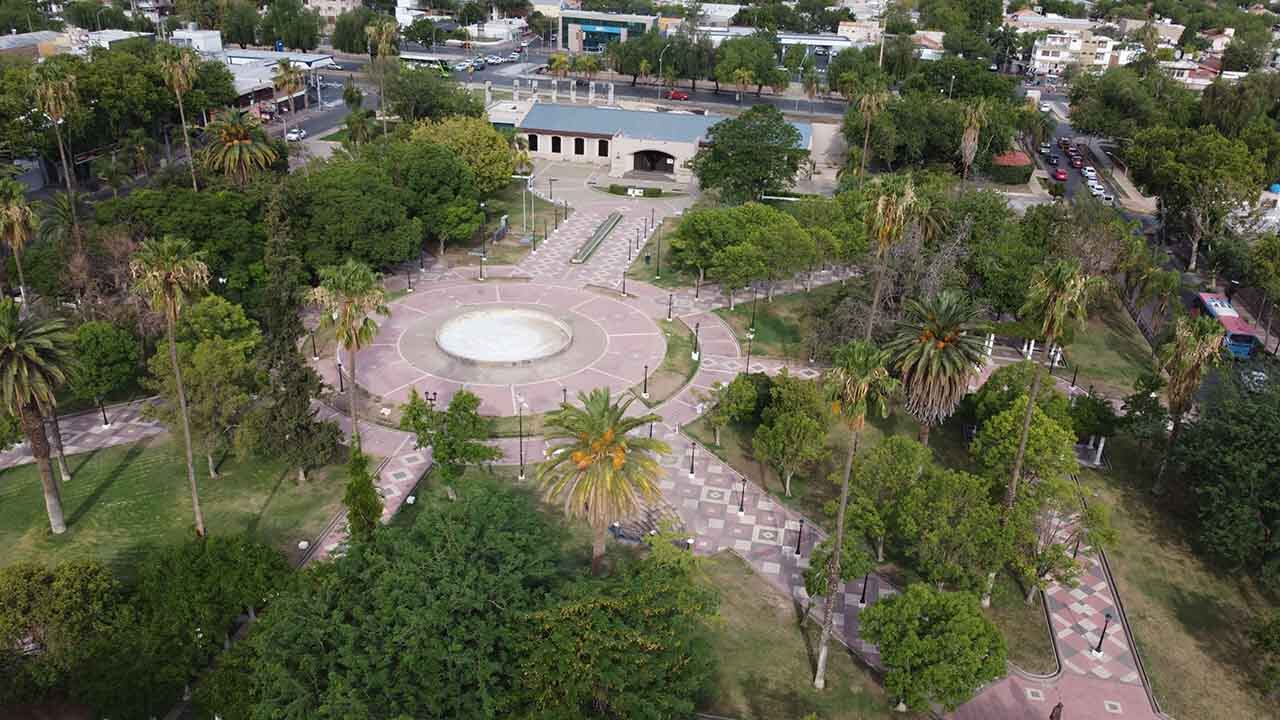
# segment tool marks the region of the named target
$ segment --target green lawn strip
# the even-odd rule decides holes
[[[715,691],[702,710],[713,715],[750,720],[771,720],[788,717],[797,720],[813,712],[824,720],[871,720],[917,716],[892,712],[881,687],[868,669],[834,640],[827,670],[827,688],[820,692],[811,685],[820,627],[816,622],[800,623],[799,611],[791,600],[773,588],[736,555],[721,553],[700,564],[705,583],[720,590],[720,622],[713,626],[712,642],[720,660]]]
[[[147,546],[178,543],[193,536],[194,529],[190,497],[181,445],[163,436],[67,458],[74,477],[60,488],[68,529],[62,536],[50,535],[37,469],[32,463],[0,472],[0,547],[5,548],[0,564],[29,560],[51,564],[74,559],[98,559],[124,568],[132,564]],[[334,466],[309,473],[307,484],[298,486],[295,471],[278,462],[255,457],[242,462],[229,456],[222,464],[218,480],[208,479],[203,463],[199,463],[197,480],[207,529],[212,534],[228,535],[242,533],[275,546],[296,559],[299,540],[312,540],[339,508],[346,474]]]
[[[656,368],[650,368],[647,385],[649,396],[647,400],[643,398],[645,383],[641,383],[632,387],[631,391],[639,401],[651,408],[663,403],[685,386],[697,371],[698,363],[692,359],[693,339],[693,332],[681,319],[675,319],[671,322],[658,322],[666,341],[666,352],[662,363]]]
[[[1058,369],[1054,374],[1069,378],[1078,369],[1077,385],[1086,388],[1094,386],[1098,392],[1110,397],[1122,397],[1131,393],[1134,381],[1144,372],[1152,368],[1152,349],[1126,310],[1114,296],[1107,294],[1093,310],[1088,324],[1076,332],[1072,343],[1066,348],[1066,357],[1069,367]]]
[[[541,435],[546,414],[525,414],[522,419],[518,416],[495,417],[492,434],[493,438],[515,438],[521,434],[521,423],[523,423],[523,435],[527,438]]]
[[[677,269],[672,259],[672,252],[669,240],[680,222],[680,217],[668,217],[659,222],[659,232],[652,234],[633,259],[631,265],[626,274],[628,278],[639,280],[663,288],[674,289],[695,287],[696,274],[682,269]],[[645,262],[645,256],[649,256],[649,263]],[[656,277],[660,269],[662,278]],[[658,249],[659,243],[661,247],[660,259]]]
[[[1033,673],[1048,674],[1056,671],[1056,661],[1049,627],[1045,619],[1041,595],[1037,593],[1032,605],[1025,604],[1025,591],[1009,571],[999,573],[992,595],[991,607],[983,611],[997,627],[1005,639],[1008,649],[1008,659],[1023,670]]]
[[[827,302],[842,291],[838,284],[816,287],[811,291],[776,295],[770,303],[763,294],[757,296],[755,304],[755,336],[752,346],[752,355],[807,360],[812,349],[811,315],[825,306]],[[735,309],[721,308],[715,311],[733,330],[745,352],[748,340],[748,331],[751,326],[753,304],[750,293],[740,293]]]
[[[1121,437],[1107,445],[1115,467],[1105,474],[1085,469],[1080,477],[1091,497],[1100,499],[1112,508],[1111,519],[1119,537],[1107,554],[1134,636],[1162,709],[1174,718],[1220,718],[1225,707],[1233,717],[1251,718],[1275,717],[1275,703],[1262,698],[1250,683],[1255,661],[1246,635],[1259,616],[1280,607],[1274,596],[1268,597],[1251,582],[1229,569],[1216,567],[1192,551],[1191,539],[1185,534],[1186,521],[1175,516],[1156,503],[1148,490],[1150,470],[1159,462],[1155,454],[1141,450]]]

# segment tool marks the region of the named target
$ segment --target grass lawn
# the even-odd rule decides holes
[[[62,498],[68,529],[62,536],[50,535],[36,466],[31,464],[0,472],[0,547],[5,548],[0,564],[29,560],[51,563],[74,559],[93,558],[119,565],[130,565],[146,546],[180,542],[193,536],[193,518],[181,445],[163,436],[67,458],[74,477],[62,486]],[[254,459],[241,462],[230,456],[223,464],[221,478],[209,481],[201,468],[197,476],[206,526],[212,534],[247,533],[296,557],[298,540],[312,540],[340,506],[344,477],[339,467],[313,471],[304,487],[296,484],[296,473],[277,462]]]
[[[1024,590],[1007,570],[997,575],[997,581],[993,590],[991,607],[984,610],[985,615],[998,627],[1005,639],[1008,649],[1008,659],[1024,670],[1035,673],[1046,674],[1054,672],[1056,663],[1050,632],[1044,614],[1041,595],[1037,592],[1033,605],[1027,605],[1024,601]]]
[[[671,289],[693,287],[696,281],[696,274],[682,270],[677,270],[671,258],[672,254],[669,239],[680,224],[680,217],[668,217],[661,221],[658,233],[651,235],[634,259],[626,274],[628,278],[640,280],[659,287]],[[650,261],[647,265],[644,259],[646,255],[650,257]],[[662,278],[656,277],[660,269]],[[662,249],[658,253],[660,243]]]
[[[759,295],[755,304],[755,337],[752,348],[753,355],[805,360],[811,352],[811,314],[840,292],[842,288],[837,284],[815,287],[811,292],[801,292],[775,296],[772,302],[768,302],[763,295]],[[740,293],[735,309],[722,308],[714,311],[733,328],[741,346],[746,347],[748,330],[752,323],[753,303],[749,293]]]
[[[552,204],[532,194],[525,195],[525,181],[514,181],[485,199],[489,221],[485,232],[495,232],[503,215],[508,217],[508,230],[506,238],[502,242],[487,245],[488,265],[510,265],[520,263],[532,248],[519,242],[524,236],[536,233],[540,243],[543,239],[543,228],[553,228],[555,218]],[[446,260],[450,266],[467,265],[479,265],[480,257],[470,251],[479,250],[479,242],[473,245],[460,245],[447,247]],[[532,199],[533,207],[530,212],[527,199]],[[526,230],[526,215],[529,222]]]
[[[1154,503],[1145,483],[1130,480],[1148,476],[1140,469],[1154,467],[1154,459],[1118,440],[1110,454],[1116,469],[1105,474],[1086,470],[1080,475],[1087,489],[1112,507],[1111,520],[1119,536],[1108,556],[1141,653],[1162,709],[1175,718],[1277,718],[1277,706],[1261,697],[1248,683],[1255,668],[1246,634],[1260,614],[1277,608],[1276,598],[1264,595],[1251,583],[1228,570],[1214,567],[1194,552],[1179,520]]]
[[[701,566],[705,583],[720,590],[720,623],[714,626],[713,643],[720,661],[714,695],[702,709],[705,713],[746,720],[799,719],[812,712],[824,720],[865,720],[915,717],[892,711],[880,685],[868,669],[842,646],[833,641],[828,666],[826,691],[816,691],[811,684],[820,627],[815,621],[800,626],[795,605],[756,574],[736,555],[724,553],[708,558]]]
[[[678,392],[697,371],[698,363],[692,359],[693,339],[692,331],[680,318],[669,322],[658,322],[666,340],[666,351],[664,359],[657,369],[651,369],[647,384],[649,397],[646,401],[642,396],[644,383],[630,388],[636,398],[649,407],[653,407],[665,401]]]
[[[1112,294],[1106,294],[1086,326],[1076,333],[1073,343],[1068,346],[1066,354],[1070,367],[1057,370],[1056,375],[1068,377],[1078,366],[1079,372],[1077,385],[1087,388],[1092,385],[1104,395],[1118,398],[1132,393],[1133,381],[1152,366],[1152,349],[1126,310]]]

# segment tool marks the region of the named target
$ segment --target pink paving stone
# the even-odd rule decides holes
[[[558,381],[547,381],[543,382],[516,386],[516,392],[524,396],[526,403],[532,408],[558,407],[564,396],[562,388],[567,387]]]
[[[511,388],[507,385],[498,386],[492,385],[474,385],[469,383],[464,385],[465,389],[471,392],[482,400],[478,411],[484,415],[506,416],[515,414]]]
[[[537,303],[546,291],[544,286],[521,283],[511,283],[497,286],[500,302],[533,303]]]

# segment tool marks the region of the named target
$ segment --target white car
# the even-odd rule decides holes
[[[1051,112],[1051,106],[1047,103],[1039,103],[1039,111],[1043,113],[1047,113]]]
[[[465,72],[471,68],[471,63],[468,61],[463,61],[458,63],[453,66],[454,71],[461,72]]]
[[[1086,166],[1081,169],[1081,174],[1085,177],[1089,179],[1095,179],[1097,176],[1096,170],[1090,166]]]
[[[1090,185],[1089,190],[1092,195],[1097,198],[1100,198],[1105,192],[1104,188],[1099,185]]]
[[[292,128],[286,133],[285,138],[287,142],[297,142],[306,138],[307,134],[305,130],[301,128]]]
[[[490,64],[501,64],[507,61],[506,59],[500,56],[494,55],[490,55],[485,58],[486,62]]]
[[[1106,204],[1110,205],[1114,205],[1115,201],[1114,196],[1108,193],[1104,192],[1099,198]]]
[[[512,52],[507,56],[506,60],[509,62],[516,62],[522,60],[522,55],[518,52]]]

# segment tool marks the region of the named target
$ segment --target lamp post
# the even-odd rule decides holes
[[[739,516],[743,516],[745,509],[745,495],[747,484],[745,476],[741,476],[741,480],[742,486],[740,492],[740,499],[738,511]]]
[[[315,334],[313,330],[309,333],[310,337],[312,349],[312,361],[318,361],[319,359],[315,338]]]
[[[408,286],[407,292],[411,293],[415,291],[412,284],[412,275],[409,269],[406,269],[406,278]]]
[[[549,196],[549,200],[554,200],[554,183],[556,180],[556,178],[548,178]]]
[[[669,293],[668,308],[667,316],[666,318],[667,322],[672,322],[673,298],[673,293]]]
[[[567,404],[567,387],[562,387],[562,404]]]
[[[661,93],[663,76],[662,72],[663,62],[663,57],[666,51],[670,48],[671,44],[669,41],[663,48],[659,55],[658,91],[658,99],[661,99]]]
[[[956,76],[953,73],[950,77],[950,80],[948,92],[948,100],[951,100],[954,87],[954,81]]]
[[[690,461],[689,472],[688,474],[691,479],[695,477],[695,465],[696,443],[691,440],[690,447]]]
[[[518,480],[522,482],[525,480],[525,458],[523,440],[523,409],[524,403],[522,397],[517,395],[518,426],[519,448],[519,458],[520,468],[518,476]]]
[[[866,592],[869,580],[869,572],[864,575],[859,603],[859,607],[866,607]]]
[[[626,295],[626,273],[624,269],[621,280],[621,294],[624,298]]]
[[[753,338],[755,334],[755,329],[757,309],[758,292],[753,283],[753,296],[751,318],[748,333],[748,338]]]
[[[658,232],[656,240],[657,247],[656,256],[656,263],[655,280],[661,280],[661,258],[662,254],[661,243],[661,234]]]
[[[345,393],[343,370],[343,366],[339,358],[337,361],[337,371],[339,382],[339,394]]]
[[[1112,616],[1110,612],[1106,612],[1105,617],[1104,626],[1101,632],[1098,642],[1093,651],[1094,655],[1101,654],[1102,647]]]
[[[480,271],[479,280],[483,282],[486,278],[485,273],[485,269],[487,260],[486,256],[482,255],[480,259]]]
[[[648,368],[647,364],[644,365],[643,376],[642,393],[641,395],[642,399],[647,400],[649,399],[649,394],[647,388],[647,382]]]
[[[480,205],[483,215],[483,223],[481,227],[482,239],[482,258],[487,256],[487,248],[488,234],[487,227],[488,219],[487,202],[481,202]]]
[[[747,351],[746,360],[745,372],[750,373],[750,363],[752,352],[753,345],[754,335],[750,334],[748,336],[748,347]]]
[[[799,522],[799,529],[794,554],[798,557],[801,553],[801,543],[803,535],[804,525],[804,520],[802,517]]]
[[[420,250],[419,263],[419,271],[424,273],[425,269],[425,249]]]
[[[106,413],[104,405],[101,398],[98,398],[98,403],[102,416],[103,421],[101,426],[104,428],[109,428],[110,424]]]

